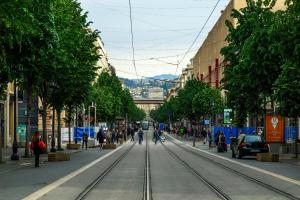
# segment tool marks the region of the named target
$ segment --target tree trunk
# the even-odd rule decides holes
[[[29,157],[29,142],[30,138],[29,137],[31,125],[31,117],[32,101],[32,88],[28,88],[27,91],[27,115],[26,130],[26,134],[25,151],[25,155],[23,156],[28,157]]]
[[[42,98],[42,130],[43,128],[42,133],[43,141],[45,142],[46,146],[46,152],[48,148],[48,147],[47,138],[48,140],[47,135],[47,129],[46,131],[47,127],[46,121],[47,119],[47,105],[46,101]]]
[[[57,144],[58,150],[59,150],[63,149],[61,147],[61,111],[59,110],[57,110],[57,138],[58,136]]]
[[[3,160],[2,155],[2,109],[0,105],[0,164]]]

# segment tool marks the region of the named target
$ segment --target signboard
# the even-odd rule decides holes
[[[26,125],[20,124],[19,124],[17,128],[18,137],[20,142],[25,142],[26,140]]]
[[[267,115],[265,116],[266,136],[266,142],[283,142],[284,140],[284,119],[282,116],[276,115]]]
[[[233,120],[233,113],[232,109],[224,109],[224,124],[232,124]]]
[[[209,125],[210,124],[210,120],[206,119],[204,121],[204,125]]]
[[[69,132],[68,128],[61,128],[61,141],[64,142],[68,142],[69,140]],[[71,141],[73,141],[73,128],[71,128]]]

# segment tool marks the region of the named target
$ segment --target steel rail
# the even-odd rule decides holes
[[[77,200],[81,200],[86,198],[86,197],[95,187],[97,185],[113,170],[117,165],[128,153],[135,145],[137,143],[135,142],[122,154],[110,165],[95,179],[74,199]]]
[[[168,137],[167,137],[169,141],[187,152],[191,153],[196,156],[206,160],[221,167],[226,170],[237,175],[242,177],[245,178],[245,179],[260,185],[261,186],[270,190],[287,198],[293,200],[300,200],[300,198],[293,195],[284,191],[274,187],[257,179],[254,178],[239,171],[231,168],[221,163],[216,161],[213,159],[198,153],[192,150],[187,147],[180,145]]]
[[[146,137],[146,143],[145,160],[145,167],[144,171],[145,175],[143,191],[143,200],[152,200],[152,196],[151,179],[150,165],[150,161],[149,146],[148,137]]]
[[[166,145],[161,142],[162,146],[175,158],[186,168],[194,175],[209,187],[220,199],[225,200],[231,200],[231,198],[225,193],[215,185],[208,180],[192,167],[186,162],[182,159],[175,153],[169,149]]]

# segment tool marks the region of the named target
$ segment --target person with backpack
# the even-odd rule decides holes
[[[97,134],[97,139],[99,143],[99,149],[100,151],[103,150],[104,136],[104,131],[101,129],[100,129]]]
[[[46,149],[46,145],[45,144],[42,140],[39,132],[37,130],[32,137],[31,140],[31,147],[34,153],[35,157],[35,166],[36,168],[39,167],[39,161],[40,155],[42,152],[42,151]]]
[[[139,138],[139,144],[142,144],[143,138],[144,133],[140,127],[138,134]]]

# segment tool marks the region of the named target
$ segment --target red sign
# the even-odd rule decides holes
[[[282,116],[276,115],[267,115],[265,116],[266,134],[266,142],[284,142],[284,119]]]

